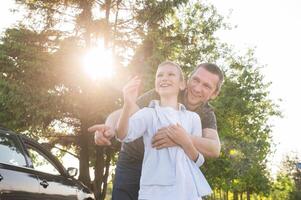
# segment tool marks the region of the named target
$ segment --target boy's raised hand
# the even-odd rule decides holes
[[[138,96],[139,88],[141,83],[141,79],[140,79],[136,76],[130,80],[123,88],[123,90],[124,104],[135,104]]]

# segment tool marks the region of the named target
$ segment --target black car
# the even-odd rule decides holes
[[[77,174],[77,168],[69,168],[66,170],[61,164],[56,157],[55,157],[38,143],[22,135],[0,127],[0,200],[32,200],[36,199],[55,200],[94,200],[94,195],[90,190],[80,182],[73,177]]]

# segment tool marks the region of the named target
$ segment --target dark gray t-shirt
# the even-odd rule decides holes
[[[131,162],[137,162],[142,163],[144,152],[144,148],[143,139],[142,137],[130,143],[123,143],[121,149],[121,155],[131,160]],[[200,116],[202,125],[202,129],[209,128],[217,130],[216,119],[215,115],[211,106],[207,103],[199,107],[195,110],[193,111],[195,112]],[[151,100],[159,100],[159,96],[155,91],[154,89],[145,93],[138,98],[137,103],[140,108],[147,107],[149,104]],[[183,102],[184,92],[179,93],[179,100],[182,104]]]

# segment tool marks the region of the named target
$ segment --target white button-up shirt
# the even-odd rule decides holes
[[[162,107],[159,105],[159,101],[152,101],[148,108],[144,108],[135,113],[129,120],[129,124],[128,133],[122,142],[130,142],[142,136],[143,138],[145,149],[140,182],[139,199],[166,200],[197,200],[206,195],[210,194],[212,191],[208,183],[196,163],[189,158],[181,147],[171,147],[158,150],[152,147],[151,142],[152,138],[157,131],[160,128],[179,123],[185,130],[188,134],[195,135],[201,135],[202,133],[200,117],[196,113],[186,110],[182,104],[179,105],[179,110],[169,107]],[[201,165],[204,157],[200,155],[199,163]]]

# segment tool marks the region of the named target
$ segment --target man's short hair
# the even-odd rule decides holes
[[[179,71],[180,76],[180,80],[182,81],[186,80],[184,78],[184,74],[180,66],[181,65],[179,65],[176,63],[168,60],[166,61],[165,61],[159,64],[158,67],[158,68],[164,66],[168,65],[175,66]]]
[[[216,89],[218,90],[216,91],[220,91],[221,88],[224,81],[224,77],[223,73],[219,67],[215,64],[211,63],[203,63],[199,64],[190,74],[189,77],[191,77],[199,68],[203,68],[210,72],[211,73],[217,75],[219,77],[219,81]]]

